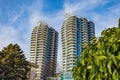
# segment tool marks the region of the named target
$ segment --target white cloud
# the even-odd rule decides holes
[[[115,27],[116,25],[116,28],[118,23],[117,20],[118,22],[118,17],[114,17],[114,15],[109,14],[111,15],[106,15],[102,14],[104,15],[96,14],[92,14],[92,16],[96,17],[94,18],[93,19],[95,24],[95,28],[96,36],[99,37],[102,31],[106,28],[106,29],[111,27]]]
[[[71,3],[70,1],[65,1],[63,6],[64,8],[56,13],[51,14],[47,15],[46,15],[41,12],[39,13],[36,11],[35,10],[33,15],[34,17],[35,18],[31,18],[31,22],[32,20],[33,19],[34,23],[35,23],[37,18],[40,17],[38,18],[44,21],[50,25],[51,26],[55,28],[59,33],[59,38],[58,53],[58,65],[57,70],[60,71],[62,70],[62,52],[61,31],[62,24],[65,19],[65,15],[66,13],[70,13],[75,14],[81,17],[85,17],[91,20],[95,23],[96,35],[97,37],[100,36],[101,31],[105,29],[106,26],[106,28],[111,27],[116,24],[117,24],[117,19],[116,17],[113,21],[112,18],[114,18],[114,14],[113,16],[112,13],[109,15],[105,13],[103,14],[97,13],[93,11],[96,7],[105,5],[106,4],[110,2],[107,0],[106,1],[100,0],[88,0],[90,1],[82,0],[76,0]]]
[[[112,26],[117,26],[117,20],[120,15],[119,12],[120,14],[120,9],[118,5],[113,7],[106,12],[102,13],[103,14],[95,12],[94,9],[98,7],[99,9],[99,6],[103,6],[109,3],[111,1],[107,0],[102,1],[104,0],[75,0],[72,2],[69,0],[65,0],[64,4],[64,8],[60,11],[58,13],[62,14],[57,16],[60,17],[64,17],[61,20],[57,21],[54,20],[58,18],[52,18],[54,22],[55,21],[54,23],[59,23],[57,24],[61,26],[59,26],[61,29],[62,23],[58,22],[61,21],[63,22],[65,18],[63,14],[69,13],[74,14],[78,16],[87,18],[89,20],[93,21],[95,24],[95,28],[96,36],[99,37],[101,33],[101,30],[102,32],[105,28],[114,27]],[[59,65],[58,69],[60,68],[61,71],[62,65],[62,50],[61,39],[60,40],[59,46],[58,49],[59,47],[58,51],[58,55],[61,55],[61,56],[58,56],[58,61]],[[59,32],[60,34],[59,33],[60,39],[61,37],[61,32]]]
[[[1,49],[6,46],[10,43],[16,43],[18,41],[18,37],[16,36],[18,36],[18,32],[15,28],[8,26],[7,27],[5,26],[0,25],[0,49]]]
[[[63,11],[58,12],[53,14],[46,15],[40,10],[42,9],[38,10],[34,9],[30,9],[31,14],[30,15],[29,20],[31,27],[32,27],[30,31],[32,31],[33,28],[37,22],[38,21],[40,20],[45,22],[51,27],[55,28],[59,33],[59,39],[58,43],[59,41],[58,45],[59,43],[58,48],[58,52],[57,67],[57,71],[61,71],[62,67],[61,65],[62,59],[62,55],[61,57],[62,53],[61,40],[61,36],[60,29],[61,31],[61,26],[65,17],[64,18],[64,14]],[[39,6],[34,6],[31,8],[36,8]],[[42,8],[42,7],[43,6],[39,7]]]
[[[76,13],[81,12],[81,14],[84,10],[84,13],[87,9],[87,11],[90,10],[91,10],[100,5],[102,6],[103,5],[109,2],[106,0],[107,1],[99,0],[76,0],[71,3],[71,0],[66,0],[64,4],[64,7],[65,13],[74,13],[78,12]]]
[[[62,52],[61,35],[61,30],[62,24],[65,19],[65,13],[72,13],[82,17],[85,17],[89,19],[90,18],[95,24],[96,32],[96,36],[99,36],[102,30],[109,27],[116,26],[117,22],[117,18],[119,17],[114,17],[115,14],[116,16],[116,14],[115,10],[116,11],[118,12],[119,10],[119,6],[117,9],[115,6],[114,10],[110,11],[106,13],[101,14],[99,13],[94,12],[93,9],[94,9],[99,6],[102,6],[110,2],[108,0],[102,1],[104,0],[87,0],[89,1],[83,0],[76,0],[72,3],[68,1],[65,1],[63,7],[65,7],[56,13],[45,15],[42,10],[43,8],[43,3],[39,1],[35,2],[32,6],[26,8],[30,14],[29,15],[28,23],[25,24],[29,24],[29,27],[27,27],[27,31],[25,33],[24,38],[25,42],[24,43],[22,42],[20,43],[25,52],[26,55],[29,60],[30,48],[30,39],[32,30],[34,26],[37,22],[39,20],[41,20],[45,22],[52,27],[56,29],[59,33],[58,54],[58,58],[57,63],[58,61],[57,65],[58,64],[57,70],[60,71],[62,70]]]
[[[45,18],[42,11],[43,5],[43,4],[42,0],[38,0],[34,3],[33,4],[33,5],[29,7],[27,7],[27,9],[30,14],[29,15],[29,19],[28,19],[31,26],[34,26],[35,25],[37,21],[41,19],[41,20]]]
[[[59,12],[51,14],[45,15],[42,11],[43,5],[42,7],[42,2],[37,2],[35,3],[31,6],[32,7],[27,8],[30,13],[29,20],[30,28],[29,32],[30,31],[29,33],[31,33],[33,28],[37,22],[38,21],[40,20],[45,22],[51,27],[55,28],[59,33],[59,39],[58,43],[59,41],[58,46],[58,52],[57,65],[58,63],[57,67],[57,71],[61,71],[62,69],[62,64],[61,66],[62,58],[62,53],[61,38],[61,27],[63,22],[65,18],[63,10],[60,10]],[[37,9],[38,7],[39,5],[39,9]]]
[[[20,46],[24,52],[25,55],[28,59],[29,55],[29,51],[30,53],[29,49],[28,45],[29,47],[29,45],[28,41],[29,43],[28,39],[24,41],[23,38],[20,37],[25,35],[21,35],[21,32],[19,31],[20,30],[12,26],[6,26],[0,25],[0,49],[2,49],[10,44],[10,43],[15,44],[16,44],[16,43],[20,45]],[[25,32],[25,34],[26,34],[26,33]],[[28,36],[28,35],[27,34],[27,36]],[[22,40],[21,41],[21,39],[22,39]]]
[[[10,23],[12,23],[16,22],[17,19],[21,17],[24,11],[25,10],[21,10],[20,13],[19,13],[15,15],[11,17],[13,18],[9,18],[10,20],[9,19]]]
[[[53,27],[59,32],[59,36],[58,53],[58,67],[57,69],[61,71],[62,67],[62,52],[61,35],[61,30],[62,24],[65,19],[65,13],[70,13],[75,14],[82,17],[85,17],[91,20],[95,23],[96,32],[96,36],[99,36],[102,30],[109,27],[115,26],[117,25],[117,21],[120,11],[119,5],[111,7],[107,12],[103,13],[104,14],[98,13],[93,11],[96,7],[105,5],[105,4],[109,3],[109,0],[75,0],[71,3],[70,0],[65,0],[63,7],[65,7],[64,8],[57,12],[52,14],[45,15],[42,10],[44,8],[43,5],[42,0],[38,0],[30,6],[26,6],[22,7],[22,10],[20,14],[16,14],[10,21],[15,22],[22,16],[23,12],[26,11],[29,13],[27,21],[23,22],[22,25],[18,25],[18,27],[17,28],[13,26],[6,26],[0,25],[0,49],[6,46],[10,43],[18,43],[24,51],[25,55],[28,59],[29,61],[30,49],[30,39],[32,30],[34,26],[37,22],[39,20],[41,20],[45,22],[52,27]]]
[[[61,26],[64,19],[65,18],[63,13],[61,10],[60,12],[48,15],[44,15],[44,13],[42,11],[43,7],[42,5],[42,1],[38,0],[30,6],[25,6],[21,9],[19,10],[23,10],[19,12],[21,13],[15,14],[14,11],[12,13],[16,15],[12,16],[12,14],[9,14],[9,20],[10,24],[5,26],[1,25],[0,26],[0,46],[1,44],[0,49],[1,49],[11,43],[18,43],[24,52],[25,55],[28,60],[29,60],[30,54],[30,42],[32,30],[35,25],[39,19],[40,20],[41,20],[45,22],[52,27],[54,27],[59,33],[59,37],[60,37],[59,39],[58,56],[59,54],[58,59],[58,65],[60,65],[60,68],[59,66],[58,70],[61,70],[61,61],[62,59],[61,60],[62,55],[61,57],[62,52],[61,47],[61,39],[60,34],[61,36],[60,32]],[[14,23],[23,15],[24,11],[28,11],[29,15],[27,16],[29,16],[27,20],[28,21],[23,22],[15,27],[16,26],[8,26],[13,23]]]
[[[104,0],[76,0],[71,3],[70,0],[68,1],[66,0],[64,4],[64,12],[67,13],[72,13],[81,17],[85,17],[94,22],[95,24],[95,30],[97,38],[99,36],[100,36],[102,30],[106,29],[104,28],[112,27],[117,25],[117,21],[120,15],[119,12],[120,14],[120,5],[116,5],[109,8],[106,7],[106,12],[100,13],[102,12],[98,13],[100,12],[94,12],[97,11],[97,10],[93,10],[98,8],[99,9],[100,6],[103,6],[111,2],[112,1],[106,0],[102,1]]]
[[[120,4],[113,6],[108,9],[112,14],[116,14],[113,16],[119,16],[120,18],[120,7],[119,9],[120,5]]]

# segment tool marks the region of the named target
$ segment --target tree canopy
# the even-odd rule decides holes
[[[10,44],[1,51],[0,52],[0,79],[7,80],[5,79],[10,80],[17,80],[21,79],[22,80],[26,80],[27,78],[27,74],[30,69],[29,68],[29,62],[25,60],[27,59],[25,57],[23,53],[23,52],[20,48],[18,44],[13,44],[15,45],[12,44]]]
[[[77,65],[75,67],[74,66],[72,71],[74,80],[120,80],[120,28],[114,27],[113,28],[109,28],[105,30],[100,34],[102,35],[98,38],[99,39],[95,38],[91,41],[90,45],[85,45],[83,46],[83,50],[81,54],[82,54],[80,58],[81,59],[77,61]]]

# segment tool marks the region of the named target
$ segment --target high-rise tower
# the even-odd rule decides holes
[[[34,63],[38,65],[38,68],[36,70],[36,76],[35,80],[47,80],[48,77],[54,77],[56,73],[57,54],[58,40],[58,32],[54,29],[50,27],[48,27],[48,25],[40,21],[34,28],[32,32],[31,41],[31,51],[30,58],[30,62]]]
[[[77,56],[80,56],[81,52],[81,44],[86,43],[88,44],[91,39],[92,41],[92,39],[95,35],[94,27],[94,23],[91,21],[89,21],[85,18],[80,18],[76,16],[72,15],[68,15],[70,16],[67,16],[67,18],[64,22],[62,26],[62,32],[61,30],[62,38],[62,42],[63,58],[63,62],[62,64],[63,68],[62,66],[63,70],[63,79],[66,80],[72,80],[71,69],[72,71],[73,66],[77,65],[75,63],[75,61]]]

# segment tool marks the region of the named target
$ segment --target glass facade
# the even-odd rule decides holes
[[[67,19],[64,22],[62,26],[61,32],[62,38],[62,46],[63,60],[62,69],[63,67],[63,72],[62,79],[65,80],[73,80],[71,71],[73,70],[71,69],[75,66],[76,58],[77,56],[78,58],[81,54],[81,44],[86,43],[88,44],[91,39],[95,36],[94,31],[94,26],[93,22],[89,21],[85,18],[80,18],[76,16],[72,15],[68,16],[67,15]]]

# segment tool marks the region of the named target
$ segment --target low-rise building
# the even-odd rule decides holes
[[[36,74],[36,70],[38,66],[38,65],[35,64],[30,62],[30,70],[28,74],[28,79],[31,80],[35,80]]]

